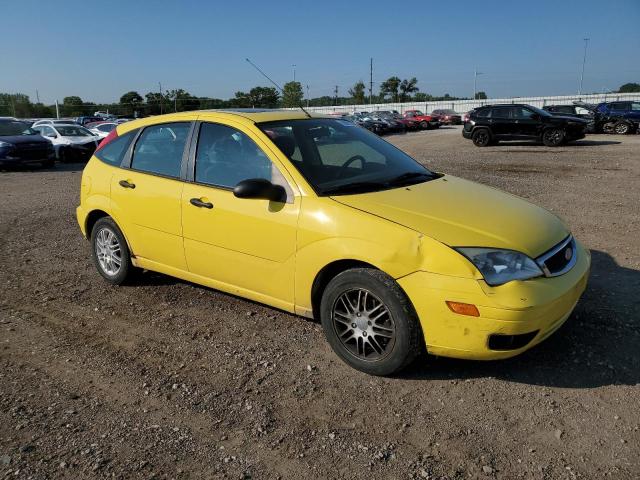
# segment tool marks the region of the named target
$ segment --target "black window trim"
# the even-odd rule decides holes
[[[168,179],[172,180],[185,181],[188,161],[194,132],[194,126],[197,122],[193,120],[178,120],[176,121],[168,121],[151,124],[140,128],[129,145],[121,163],[120,168],[129,170],[140,173]],[[141,135],[146,129],[176,123],[189,123],[190,127],[185,140],[185,144],[182,155],[179,176],[176,177],[137,169],[131,167],[135,147]]]

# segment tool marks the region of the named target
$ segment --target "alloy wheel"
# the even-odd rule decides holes
[[[338,338],[344,347],[354,356],[365,361],[378,361],[386,357],[392,350],[395,343],[396,335],[395,322],[387,306],[377,297],[367,290],[362,288],[356,288],[345,291],[337,298],[332,308],[332,323]]]
[[[95,249],[98,262],[103,272],[110,276],[116,276],[120,270],[122,263],[122,252],[120,243],[116,235],[111,229],[104,227],[96,234]]]

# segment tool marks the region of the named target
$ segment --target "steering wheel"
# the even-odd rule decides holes
[[[360,155],[355,155],[351,157],[341,166],[341,167],[336,176],[336,178],[338,178],[342,177],[344,173],[349,166],[356,161],[361,161],[362,167],[362,169],[364,169],[366,164],[366,159]]]

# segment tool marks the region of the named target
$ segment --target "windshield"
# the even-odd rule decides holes
[[[4,121],[0,123],[0,136],[6,136],[29,135],[34,135],[38,133],[30,128],[28,125],[22,122],[14,121]]]
[[[446,109],[442,110],[438,110],[438,113],[448,115],[454,115],[458,114],[453,110],[449,109]]]
[[[74,137],[75,136],[79,137],[90,136],[94,135],[88,130],[80,126],[62,125],[56,125],[55,128],[61,136],[70,136]]]
[[[553,116],[548,112],[546,111],[530,105],[527,105],[527,108],[541,115],[542,116],[549,117]]]
[[[389,189],[424,182],[440,176],[428,170],[402,151],[363,128],[345,120],[323,119],[304,119],[262,123],[258,125],[307,180],[319,195],[337,195]]]

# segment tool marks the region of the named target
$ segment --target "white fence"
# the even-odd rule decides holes
[[[481,100],[460,100],[421,102],[373,104],[328,106],[320,107],[309,106],[307,110],[319,113],[351,113],[360,111],[395,110],[402,112],[415,109],[429,113],[435,109],[451,109],[459,113],[463,113],[479,106],[502,103],[520,103],[527,104],[541,108],[546,105],[559,104],[570,104],[574,101],[596,104],[602,102],[608,102],[625,100],[640,101],[640,93],[610,93],[604,94],[561,96],[533,97],[496,98]]]

